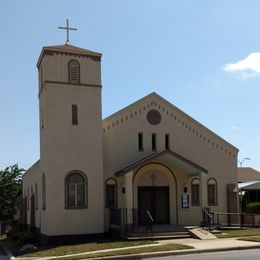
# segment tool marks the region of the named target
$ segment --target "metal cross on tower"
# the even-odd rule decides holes
[[[70,20],[66,19],[66,23],[67,23],[66,27],[58,27],[59,29],[63,29],[67,31],[67,37],[66,44],[70,44],[69,41],[69,31],[72,30],[76,31],[78,29],[76,28],[70,28],[69,25],[69,21]]]

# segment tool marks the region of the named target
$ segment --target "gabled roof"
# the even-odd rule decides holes
[[[40,166],[40,159],[38,160],[28,169],[26,171],[23,175],[23,179],[27,174],[29,174],[35,170],[36,168]]]
[[[250,167],[239,167],[238,170],[238,181],[260,181],[260,172],[259,172],[256,170]]]
[[[202,128],[205,130],[211,135],[219,139],[234,149],[235,149],[238,153],[239,149],[218,135],[202,124],[193,118],[177,107],[171,103],[155,92],[152,92],[146,96],[118,111],[107,117],[103,119],[102,123],[105,124],[109,121],[114,119],[114,118],[119,116],[124,113],[133,109],[137,106],[142,104],[145,100],[152,99],[152,98],[156,101],[160,100],[159,101],[165,104],[180,114],[185,118],[189,120],[195,124],[193,125],[199,126],[197,127]]]
[[[164,151],[157,153],[153,153],[142,159],[131,164],[127,166],[115,173],[116,176],[120,176],[125,174],[131,171],[139,168],[145,165],[146,164],[159,160],[167,164],[171,164],[180,169],[184,170],[187,174],[192,175],[196,174],[200,172],[208,173],[208,170],[191,161],[176,153],[170,150],[164,150]]]
[[[97,52],[92,51],[74,46],[69,44],[67,44],[63,45],[49,46],[43,47],[43,48],[38,61],[37,63],[37,67],[39,67],[40,64],[42,59],[46,53],[58,53],[73,54],[83,56],[90,56],[94,57],[101,58],[102,54]]]

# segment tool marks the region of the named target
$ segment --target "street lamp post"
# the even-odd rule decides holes
[[[239,193],[240,203],[240,209],[241,207],[240,213],[241,211],[240,216],[240,226],[242,230],[243,220],[243,196],[245,192],[241,190]],[[244,161],[249,160],[251,159],[247,157],[243,158],[242,160],[238,160],[239,163],[241,168],[242,168],[243,164]]]
[[[239,162],[241,168],[242,166],[244,161],[246,160],[250,160],[252,158],[245,157],[244,159],[240,161],[239,159]]]

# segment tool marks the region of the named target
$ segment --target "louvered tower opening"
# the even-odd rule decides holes
[[[76,61],[70,61],[69,66],[69,82],[73,84],[79,84],[80,82],[79,77],[80,79],[79,68],[79,63]]]

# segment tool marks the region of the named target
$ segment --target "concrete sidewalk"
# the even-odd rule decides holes
[[[238,240],[238,238],[215,239],[213,240],[200,240],[192,238],[188,239],[182,239],[168,240],[164,240],[158,241],[160,244],[175,243],[188,245],[194,247],[194,249],[199,250],[216,250],[216,251],[229,249],[230,250],[238,249],[255,248],[260,248],[260,243],[258,242],[252,242],[248,241]]]
[[[239,240],[235,238],[223,239],[205,240],[201,240],[190,238],[186,239],[163,240],[157,241],[158,245],[169,244],[173,243],[177,244],[181,244],[188,245],[194,247],[194,249],[190,249],[169,251],[149,253],[136,254],[128,255],[120,255],[120,250],[135,248],[146,247],[152,246],[153,245],[148,245],[132,247],[125,248],[111,249],[102,250],[83,253],[67,255],[65,257],[81,256],[84,260],[84,255],[104,252],[117,251],[119,256],[107,257],[102,257],[102,259],[131,259],[155,257],[174,255],[193,254],[197,253],[210,252],[247,249],[260,248],[260,242],[252,242]],[[8,259],[16,260],[43,259],[47,260],[48,259],[57,259],[65,256],[60,256],[58,257],[30,257],[32,258],[26,257],[12,257]]]

